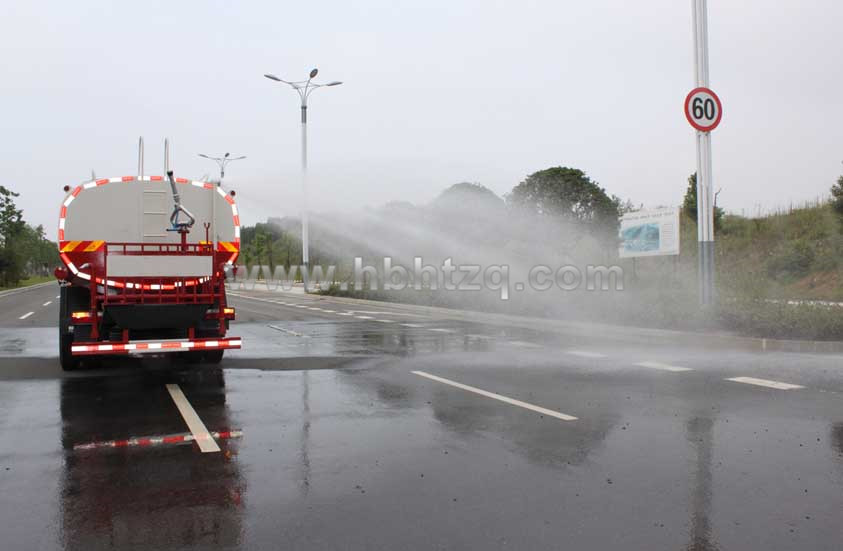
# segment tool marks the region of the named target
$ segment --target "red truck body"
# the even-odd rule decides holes
[[[77,368],[80,356],[180,352],[190,359],[218,363],[225,349],[240,347],[241,339],[227,336],[228,322],[234,319],[234,309],[228,306],[225,288],[226,268],[233,265],[239,253],[239,215],[233,196],[214,184],[177,178],[172,183],[197,222],[175,229],[169,221],[171,201],[167,177],[155,176],[99,179],[69,189],[60,209],[58,236],[60,256],[64,265],[55,271],[61,285],[60,308],[60,357],[63,369]]]

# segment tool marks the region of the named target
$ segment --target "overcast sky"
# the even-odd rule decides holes
[[[53,238],[63,185],[87,180],[93,168],[99,177],[135,174],[137,137],[146,137],[146,174],[162,173],[162,138],[171,138],[175,173],[196,179],[217,169],[196,153],[248,155],[228,169],[226,186],[236,189],[245,224],[296,212],[299,206],[299,112],[296,93],[262,77],[267,72],[294,79],[318,66],[321,80],[343,80],[342,86],[317,90],[310,99],[310,151],[313,210],[351,209],[399,199],[424,204],[451,183],[476,181],[503,195],[531,172],[558,164],[580,168],[612,194],[649,206],[679,203],[695,163],[694,135],[682,112],[683,97],[693,86],[691,0],[488,1],[430,0],[412,2],[359,0],[330,2],[67,2],[3,2],[0,11],[0,53],[2,77],[2,184],[18,192],[28,222],[44,224]],[[724,208],[748,213],[823,196],[843,170],[843,76],[842,3],[833,1],[709,0],[711,86],[723,99],[724,119],[713,135],[714,182]]]

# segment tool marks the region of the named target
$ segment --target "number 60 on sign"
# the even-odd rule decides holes
[[[686,97],[684,107],[686,117],[689,123],[696,129],[702,132],[709,132],[719,125],[722,115],[722,106],[719,97],[710,89],[703,87],[692,89]]]

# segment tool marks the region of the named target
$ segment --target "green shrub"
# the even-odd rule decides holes
[[[766,266],[768,276],[777,281],[782,282],[789,282],[799,278],[809,273],[816,257],[814,245],[802,239],[785,244],[783,248],[768,260]]]

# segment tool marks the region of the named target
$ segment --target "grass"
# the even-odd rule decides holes
[[[56,281],[54,276],[33,276],[24,279],[19,282],[15,285],[9,286],[0,286],[0,291],[15,289],[52,281]]]

